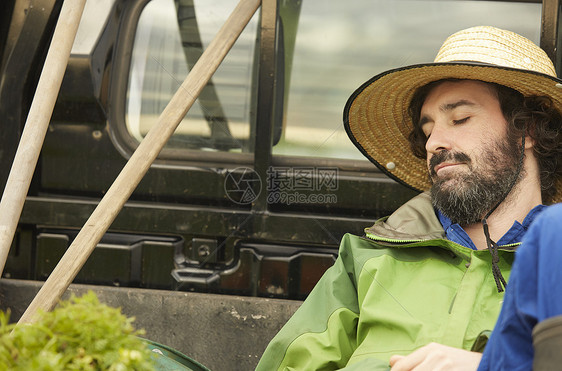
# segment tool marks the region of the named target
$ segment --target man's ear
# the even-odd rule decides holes
[[[533,137],[527,134],[525,137],[525,150],[534,148],[535,143],[536,143]]]
[[[531,149],[535,147],[536,142],[533,135],[532,135],[534,131],[534,127],[530,127],[527,125],[526,124],[525,133],[525,149]]]

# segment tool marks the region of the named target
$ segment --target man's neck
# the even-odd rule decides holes
[[[520,181],[515,185],[507,197],[487,219],[491,239],[497,242],[512,226],[515,221],[522,223],[530,211],[538,205],[542,204],[542,199],[540,183],[539,168],[538,163],[533,152],[531,140],[526,140],[526,154],[524,162],[524,175]],[[482,222],[462,226],[478,250],[487,249],[487,244]]]
[[[515,192],[513,197],[509,197],[503,202],[498,207],[490,216],[487,220],[491,239],[497,241],[510,229],[515,221],[522,223],[525,218],[533,208],[542,203],[540,192],[537,194],[529,194],[528,197],[516,197],[519,192]],[[476,223],[462,226],[478,250],[487,249],[487,244],[482,223]]]

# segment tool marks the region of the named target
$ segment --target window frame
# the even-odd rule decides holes
[[[136,2],[127,2],[123,14],[127,15],[121,22],[121,28],[116,42],[114,59],[115,63],[111,78],[110,101],[112,106],[108,116],[111,139],[118,151],[128,160],[140,143],[128,132],[125,118],[127,93],[134,41],[138,24],[142,11],[151,0],[143,0]],[[207,167],[221,164],[240,165],[251,165],[254,157],[253,153],[216,152],[164,147],[153,164],[154,167],[170,165],[186,167],[199,166]],[[254,119],[250,116],[250,127]],[[256,62],[254,61],[254,69],[256,69]]]

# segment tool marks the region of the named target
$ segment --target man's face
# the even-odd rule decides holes
[[[433,205],[455,222],[464,225],[480,222],[484,215],[506,196],[517,173],[517,163],[520,155],[518,143],[510,143],[507,134],[507,123],[501,110],[495,89],[486,83],[470,80],[440,83],[429,93],[421,109],[420,124],[428,139],[426,144],[428,169],[432,187],[431,192]]]

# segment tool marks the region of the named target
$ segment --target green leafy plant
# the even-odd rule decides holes
[[[39,320],[32,324],[9,324],[9,313],[0,312],[0,370],[42,370],[46,371],[73,370],[102,370],[119,371],[131,370],[146,371],[155,369],[151,357],[151,352],[140,337],[136,337],[144,332],[135,330],[132,324],[135,318],[126,318],[118,308],[113,308],[101,303],[93,292],[89,292],[81,297],[72,296],[70,300],[61,302],[54,311],[40,313]]]

